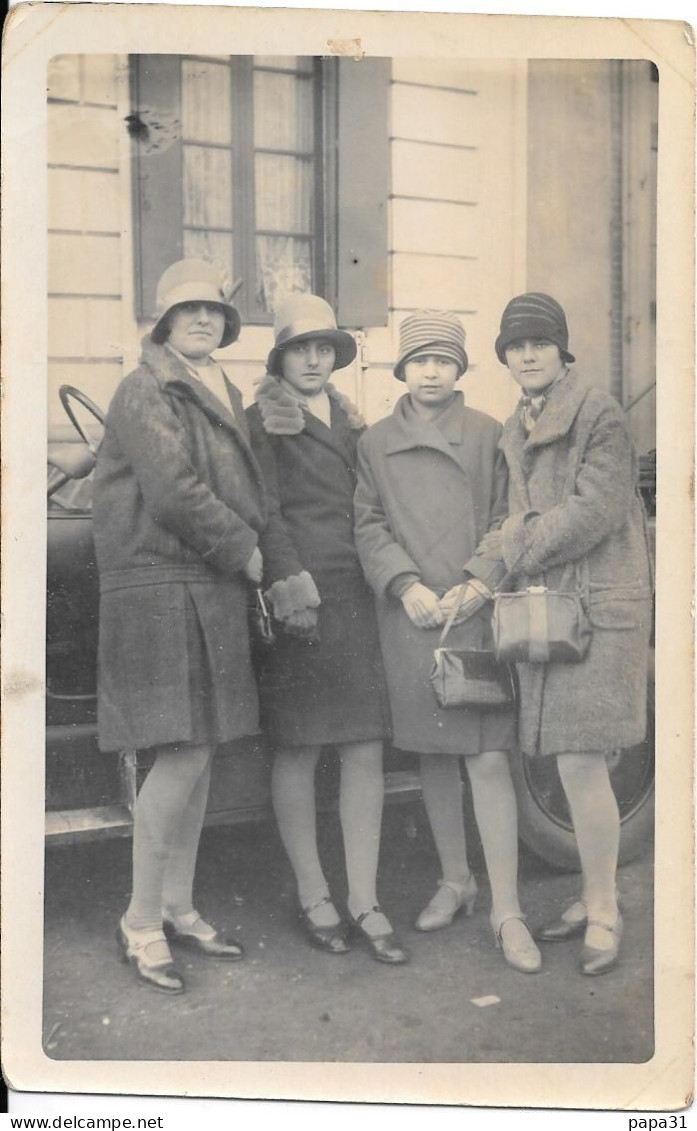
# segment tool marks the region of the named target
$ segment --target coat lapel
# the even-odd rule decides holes
[[[512,493],[516,495],[530,508],[528,478],[537,450],[558,440],[569,433],[589,390],[589,386],[584,383],[575,371],[571,370],[566,378],[560,382],[551,393],[543,411],[531,433],[527,434],[523,422],[522,406],[518,405],[515,411],[505,424],[499,446],[504,453],[509,469]]]
[[[304,411],[304,432],[318,442],[338,454],[345,463],[353,470],[354,462],[350,444],[350,429],[346,421],[345,413],[334,398],[330,396],[331,428],[327,427],[324,423],[307,410]]]
[[[200,381],[193,377],[182,363],[166,347],[154,344],[146,337],[143,343],[143,361],[155,374],[158,379],[172,394],[196,402],[205,414],[247,441],[245,436],[230,407],[224,404]]]
[[[440,427],[432,422],[421,417],[414,411],[408,393],[399,399],[391,418],[385,451],[386,456],[419,448],[430,448],[440,452],[455,462],[460,469],[464,472],[459,456],[465,428],[465,418],[462,394],[458,392],[454,403],[447,411]]]
[[[560,381],[551,392],[543,410],[532,431],[526,439],[525,447],[528,451],[541,446],[552,443],[564,436],[568,433],[589,391],[589,387],[580,378],[576,371],[570,370],[568,375]],[[520,407],[516,412],[521,420],[522,414]]]

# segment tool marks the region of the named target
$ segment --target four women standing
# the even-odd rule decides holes
[[[460,791],[460,755],[467,765],[492,893],[491,926],[510,966],[527,973],[540,969],[540,956],[517,902],[517,808],[507,762],[517,738],[512,712],[442,711],[427,681],[438,629],[460,598],[464,581],[482,602],[503,575],[568,588],[570,571],[583,574],[593,631],[590,653],[580,665],[520,666],[520,743],[527,753],[556,754],[572,812],[583,868],[582,898],[539,935],[552,940],[585,932],[584,973],[601,973],[616,962],[622,923],[614,896],[619,820],[602,752],[642,739],[650,584],[633,457],[620,409],[610,397],[582,385],[570,370],[565,315],[548,295],[519,296],[505,311],[496,351],[525,393],[506,428],[465,406],[454,385],[467,368],[464,331],[455,315],[420,311],[403,322],[395,375],[408,389],[390,416],[367,431],[356,409],[328,383],[333,371],[353,361],[356,345],[318,296],[294,295],[276,312],[275,341],[252,408],[242,415],[240,397],[209,353],[237,338],[240,321],[215,270],[203,261],[185,260],[165,271],[158,292],[162,314],[144,347],[142,365],[120,385],[110,408],[95,479],[95,534],[102,591],[100,634],[100,745],[151,749],[155,762],[140,792],[135,815],[132,899],[118,929],[119,947],[141,980],[167,993],[182,992],[184,979],[173,964],[165,935],[213,957],[236,960],[243,952],[198,916],[192,897],[193,876],[215,745],[257,730],[257,704],[246,623],[247,587],[264,582],[280,632],[257,672],[266,728],[275,751],[271,793],[278,826],[297,881],[300,923],[312,945],[339,955],[358,937],[378,961],[403,964],[408,958],[377,901],[376,881],[383,797],[382,742],[390,723],[379,645],[386,670],[395,746],[420,752],[423,793],[441,863],[442,880],[415,925],[425,932],[449,925],[462,907],[471,914],[478,889],[467,860]],[[348,922],[336,910],[318,855],[313,784],[318,757],[326,743],[337,747],[341,763],[340,814],[348,880]],[[453,630],[462,645],[480,648],[492,642],[484,611],[468,619],[458,611]]]

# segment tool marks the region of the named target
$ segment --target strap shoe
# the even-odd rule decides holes
[[[117,928],[116,939],[121,961],[130,964],[134,971],[138,980],[159,992],[171,995],[177,995],[184,992],[185,984],[183,977],[174,965],[163,930],[134,930],[127,925],[124,915]]]
[[[474,875],[471,871],[465,883],[442,879],[438,881],[437,891],[417,918],[415,928],[420,931],[426,932],[435,931],[450,926],[459,912],[464,908],[468,917],[473,914],[478,888]]]
[[[588,919],[580,966],[582,974],[589,976],[595,976],[606,973],[615,967],[618,961],[620,944],[623,930],[623,919],[618,911],[615,924],[611,926],[597,920]],[[602,940],[609,944],[600,948],[589,944],[588,939],[592,932],[595,937],[598,942],[598,931]]]
[[[332,954],[344,954],[351,950],[344,925],[341,921],[331,925],[318,925],[311,918],[312,912],[324,905],[332,905],[331,897],[327,894],[308,907],[299,909],[298,919],[311,946]]]
[[[504,958],[510,967],[522,973],[532,974],[540,972],[542,963],[540,952],[532,937],[522,914],[513,914],[506,917],[497,924],[492,923],[497,946],[502,949]]]
[[[245,953],[243,947],[233,939],[222,936],[213,926],[205,921],[196,910],[178,916],[166,909],[163,913],[163,927],[165,935],[170,941],[193,950],[206,957],[226,961],[238,961],[243,958]]]
[[[539,941],[552,942],[564,941],[583,934],[587,924],[587,910],[585,904],[582,900],[577,900],[561,913],[558,918],[538,928],[535,932],[535,936]]]
[[[385,916],[381,908],[376,905],[360,914],[355,919],[351,917],[349,921],[349,928],[351,935],[365,944],[375,960],[387,964],[403,964],[408,962],[408,957],[398,937],[388,924],[389,930],[379,934],[371,934],[364,925],[365,921],[371,914],[375,913]]]

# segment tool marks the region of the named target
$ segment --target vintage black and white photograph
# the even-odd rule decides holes
[[[517,52],[419,44],[372,50],[361,36],[330,35],[296,54],[279,54],[279,35],[235,37],[226,21],[217,36],[181,35],[175,51],[134,35],[124,50],[80,45],[48,54],[45,65],[45,214],[33,217],[46,247],[45,329],[45,731],[40,1038],[44,1065],[129,1062],[146,1081],[148,1062],[273,1065],[390,1066],[647,1066],[658,1054],[655,906],[656,681],[660,570],[690,571],[689,540],[677,565],[659,552],[667,480],[658,478],[657,410],[672,375],[657,363],[661,310],[657,285],[658,176],[667,143],[659,126],[665,78],[657,51],[532,53],[522,33]]]

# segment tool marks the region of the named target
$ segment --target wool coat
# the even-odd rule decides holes
[[[110,406],[96,464],[93,509],[95,546],[100,577],[99,730],[101,749],[142,748],[174,742],[227,741],[258,730],[258,702],[250,660],[247,624],[248,583],[243,572],[267,519],[267,499],[261,471],[251,450],[239,392],[228,382],[229,404],[224,406],[167,347],[155,344],[144,338],[141,365],[119,385]]]
[[[572,589],[579,582],[592,627],[591,645],[581,664],[519,664],[520,701],[519,734],[522,749],[529,753],[591,752],[630,747],[645,737],[647,665],[651,607],[651,574],[644,507],[638,491],[637,463],[620,405],[609,395],[588,385],[573,369],[552,388],[543,411],[529,435],[523,426],[521,405],[505,425],[500,445],[509,467],[509,517],[502,525],[502,547],[507,567],[514,571],[514,589],[544,582],[550,589]]]
[[[256,403],[247,410],[252,446],[264,473],[269,499],[269,520],[259,542],[264,561],[264,583],[269,589],[275,612],[297,594],[319,595],[317,640],[313,642],[296,639],[279,630],[276,645],[263,656],[258,670],[264,726],[276,741],[285,745],[317,745],[366,741],[382,737],[389,725],[384,679],[370,593],[358,557],[353,534],[353,503],[357,441],[365,423],[350,402],[329,386],[331,416],[329,427],[303,407],[269,374],[260,382]]]
[[[511,711],[481,712],[475,709],[442,710],[428,680],[441,630],[414,627],[396,594],[406,580],[420,581],[439,596],[464,580],[463,569],[491,584],[492,565],[474,551],[485,534],[498,526],[506,514],[506,465],[497,447],[502,426],[491,417],[465,406],[460,392],[436,424],[417,415],[407,394],[399,400],[392,415],[372,426],[360,440],[356,498],[356,542],[365,574],[375,594],[379,632],[389,691],[395,745],[408,751],[462,755],[512,747],[515,736]],[[447,643],[455,647],[484,648],[492,645],[488,610],[451,630]]]

